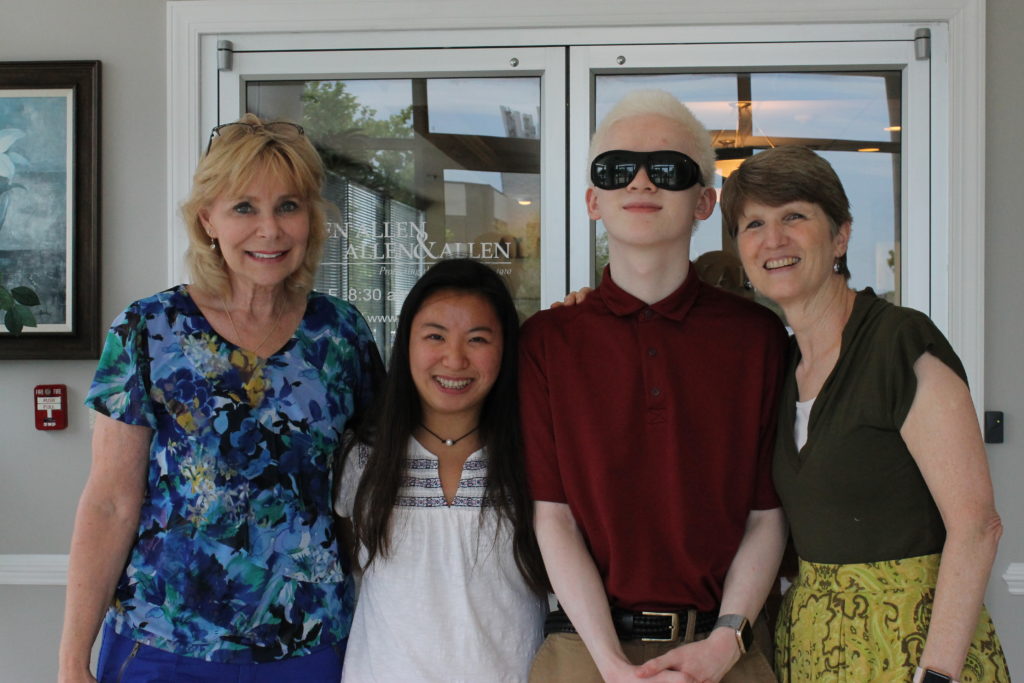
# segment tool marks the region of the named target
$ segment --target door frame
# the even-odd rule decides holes
[[[423,0],[353,0],[343,3],[314,0],[243,2],[236,0],[192,0],[167,3],[168,231],[178,229],[178,207],[187,194],[203,137],[199,119],[201,98],[217,86],[202,79],[201,37],[231,33],[301,33],[310,43],[355,48],[619,44],[625,35],[644,35],[644,42],[735,42],[739,33],[746,42],[806,39],[811,24],[817,39],[875,39],[898,24],[911,33],[922,23],[940,22],[948,26],[948,61],[932,67],[943,70],[948,88],[945,98],[933,91],[933,102],[947,102],[932,120],[949,125],[932,127],[933,168],[947,190],[946,249],[931,249],[932,277],[946,302],[931,314],[946,321],[945,327],[967,370],[979,416],[984,397],[985,95],[985,0],[907,0],[897,5],[889,0],[848,0],[840,6],[809,6],[799,0],[781,0],[767,6],[759,0],[725,0],[682,10],[678,0],[650,0],[638,6],[605,0],[523,0],[517,3],[481,3],[476,0],[434,0],[425,14]],[[167,254],[169,280],[181,255]]]

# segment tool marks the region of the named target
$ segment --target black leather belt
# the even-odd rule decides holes
[[[687,634],[690,616],[694,616],[693,634],[703,634],[711,631],[717,619],[718,612],[698,612],[694,611],[674,612],[634,611],[611,607],[611,613],[616,632],[620,640],[638,640],[646,642],[675,642]],[[549,613],[545,621],[544,636],[553,633],[575,633],[576,630],[563,610],[560,608]]]

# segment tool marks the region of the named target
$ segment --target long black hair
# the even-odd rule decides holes
[[[422,419],[421,402],[410,370],[409,347],[413,319],[428,298],[439,290],[481,295],[490,303],[500,322],[503,345],[499,374],[482,406],[479,427],[480,438],[487,454],[488,475],[481,515],[493,513],[512,526],[514,559],[527,584],[539,594],[547,591],[547,581],[533,529],[533,507],[527,491],[522,440],[518,415],[518,391],[517,382],[519,317],[504,281],[490,268],[472,259],[452,259],[438,262],[425,272],[407,295],[400,314],[386,380],[374,406],[372,431],[359,434],[359,440],[373,446],[354,499],[353,521],[356,537],[367,550],[367,566],[379,557],[387,557],[390,549],[390,523],[405,469],[409,440]]]

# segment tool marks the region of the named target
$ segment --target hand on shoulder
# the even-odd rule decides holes
[[[584,286],[585,287],[567,294],[563,300],[554,302],[550,306],[550,308],[555,308],[563,306],[572,306],[582,303],[593,290],[593,288]]]

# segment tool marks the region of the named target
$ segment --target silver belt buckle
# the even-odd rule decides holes
[[[663,616],[671,618],[670,636],[667,638],[659,638],[645,637],[639,639],[643,642],[673,642],[679,639],[680,623],[679,614],[677,613],[642,611],[641,614],[645,616]]]

